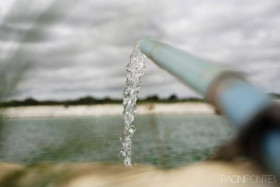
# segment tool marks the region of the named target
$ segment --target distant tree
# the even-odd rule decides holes
[[[273,97],[277,99],[280,98],[280,94],[274,93],[269,94]]]
[[[156,95],[152,95],[154,96],[150,96],[145,99],[147,101],[158,101],[159,99],[160,98]]]
[[[174,94],[173,94],[167,99],[170,100],[177,100],[178,99],[176,95]]]
[[[40,103],[38,101],[32,98],[28,98],[26,99],[22,102],[26,105],[37,105]]]
[[[94,104],[96,100],[96,99],[89,96],[85,96],[87,97],[80,98],[80,99],[76,101],[76,104]]]
[[[104,103],[108,103],[112,102],[112,99],[108,97],[105,97],[103,100]]]
[[[191,97],[187,99],[188,101],[193,102],[202,102],[203,100],[199,98],[193,97]]]

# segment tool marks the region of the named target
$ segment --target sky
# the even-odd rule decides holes
[[[169,0],[114,0],[110,1],[100,0],[10,0],[8,1],[0,1],[0,74],[6,73],[9,80],[19,75],[22,67],[27,67],[8,99],[22,99],[30,97],[40,100],[50,99],[54,100],[75,99],[83,96],[121,98],[125,85],[125,67],[136,42],[145,37],[151,37],[210,61],[228,66],[232,70],[241,72],[255,85],[267,92],[280,93],[280,0]],[[142,78],[143,84],[139,94],[141,98],[153,95],[159,95],[162,99],[174,94],[180,97],[193,97],[198,95],[164,70],[159,68],[152,62],[147,62],[145,74]]]

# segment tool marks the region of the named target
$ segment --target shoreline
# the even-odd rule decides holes
[[[68,117],[91,116],[121,116],[123,108],[121,104],[104,104],[102,105],[82,105],[70,106],[66,107],[62,105],[44,106],[36,106],[14,107],[9,107],[5,108],[3,113],[3,117],[7,119],[28,118]],[[186,103],[160,103],[138,104],[137,106],[136,115],[147,115],[151,114],[164,115],[182,115],[205,114],[215,114],[215,110],[211,105],[204,103],[184,102]]]

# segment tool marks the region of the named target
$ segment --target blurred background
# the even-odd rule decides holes
[[[6,87],[11,84],[11,80],[19,79],[18,85],[4,98],[8,100],[15,99],[21,100],[30,97],[39,100],[56,100],[75,99],[86,96],[101,98],[107,97],[121,99],[125,81],[125,66],[136,42],[142,38],[149,36],[201,57],[219,63],[228,65],[235,69],[246,73],[251,81],[269,93],[280,93],[280,63],[280,35],[280,2],[276,0],[261,1],[251,0],[246,1],[240,0],[214,0],[210,1],[202,0],[147,1],[125,0],[114,1],[88,0],[77,1],[71,0],[45,0],[44,2],[36,0],[10,0],[0,2],[0,46],[1,82],[6,81]],[[181,98],[198,96],[167,73],[161,70],[152,63],[148,63],[143,81],[143,87],[140,93],[141,98],[151,95],[157,95],[162,98],[166,98],[173,94]],[[25,68],[25,75],[20,78],[18,72]]]
[[[59,116],[46,118],[44,111],[62,111],[64,108],[28,108],[29,114],[36,111],[38,116],[19,118],[4,118],[0,126],[0,161],[30,164],[42,161],[91,161],[120,162],[119,153],[121,146],[119,139],[122,131],[121,104],[122,95],[125,85],[125,67],[136,42],[145,37],[152,37],[198,56],[230,67],[247,75],[248,79],[267,93],[276,95],[280,93],[280,0],[226,0],[174,0],[170,1],[158,0],[121,0],[115,1],[93,0],[43,0],[10,0],[0,2],[0,97],[2,102],[15,107],[20,103],[10,102],[16,100],[21,101],[30,98],[25,104],[38,105],[45,101],[44,105],[55,104],[67,100],[79,100],[74,104],[86,104],[93,102],[92,98],[110,100],[115,99],[118,103],[117,116],[107,116],[114,107],[104,108],[101,116],[82,116],[90,108],[85,108],[71,117]],[[201,114],[199,109],[195,115],[181,115],[174,113],[167,115],[149,114],[136,117],[135,124],[137,129],[133,142],[133,162],[138,163],[146,163],[165,168],[180,166],[205,159],[212,154],[216,147],[228,141],[235,133],[224,118],[215,115],[204,106],[207,110]],[[173,100],[187,98],[195,98],[199,96],[170,75],[152,63],[147,63],[140,96],[152,100],[168,99]],[[25,108],[18,109],[10,109],[24,116]],[[176,109],[179,105],[163,106],[170,111]],[[192,108],[199,105],[192,104],[183,108]],[[94,115],[99,109],[93,108]],[[152,104],[147,110],[154,109]],[[69,108],[64,114],[69,113]]]

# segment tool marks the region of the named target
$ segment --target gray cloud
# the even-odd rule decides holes
[[[267,1],[219,0],[210,1],[202,0],[191,0],[157,1],[139,0],[105,1],[97,0],[89,1],[47,0],[42,3],[41,1],[15,0],[5,5],[6,8],[0,21],[0,54],[1,64],[12,63],[17,64],[31,62],[32,67],[25,78],[13,93],[13,98],[24,98],[32,96],[38,99],[60,99],[75,98],[87,95],[98,97],[108,97],[121,98],[125,82],[125,68],[136,41],[147,36],[151,36],[203,58],[209,59],[215,62],[228,65],[234,69],[244,72],[252,82],[268,92],[275,92],[280,93],[280,67],[280,33],[280,2],[276,0]],[[194,92],[186,87],[179,81],[152,63],[148,63],[146,73],[143,77],[143,87],[140,93],[141,98],[155,93],[165,98],[174,93],[181,97],[195,96]]]

